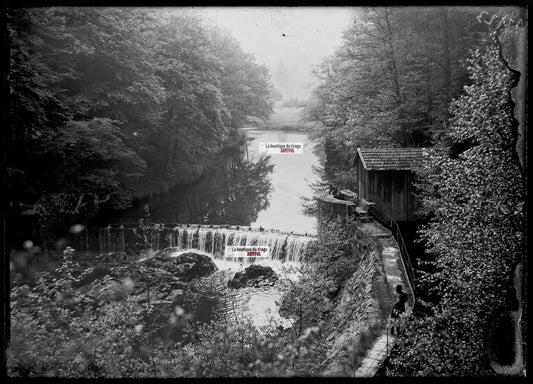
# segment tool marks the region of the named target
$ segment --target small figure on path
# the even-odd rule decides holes
[[[405,304],[408,299],[407,293],[403,292],[403,286],[399,284],[396,286],[397,299],[394,303],[392,309],[391,318],[395,320],[393,320],[393,324],[391,328],[391,334],[394,335],[396,329],[397,334],[399,330],[398,327],[394,325],[397,319],[406,311]]]

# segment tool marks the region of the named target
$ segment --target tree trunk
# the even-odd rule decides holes
[[[150,309],[150,287],[151,286],[147,285],[147,306],[149,312]]]
[[[442,22],[441,39],[443,74],[443,83],[442,88],[444,99],[443,101],[445,106],[449,105],[451,98],[451,69],[450,46],[450,39],[449,32],[450,28],[449,21],[449,11],[448,7],[444,7],[441,12]],[[449,113],[448,107],[444,108],[443,126],[446,131],[448,129]]]
[[[299,307],[299,316],[300,320],[299,329],[299,336],[298,334],[299,338],[302,334],[303,316],[302,315],[302,305],[300,302]]]
[[[395,52],[393,42],[393,34],[389,18],[389,9],[385,9],[385,20],[387,28],[387,43],[390,56],[391,72],[394,91],[396,98],[396,104],[399,105],[401,104],[401,93],[397,68],[397,65],[395,56]]]
[[[400,83],[393,39],[393,32],[390,21],[390,11],[387,7],[385,10],[384,17],[386,25],[386,35],[389,57],[393,88],[395,96],[394,106],[399,109],[397,115],[397,122],[400,130],[394,135],[396,140],[400,142],[402,147],[406,147],[411,146],[413,141],[411,129],[402,122],[402,117],[406,113],[399,108],[402,104],[402,99]]]

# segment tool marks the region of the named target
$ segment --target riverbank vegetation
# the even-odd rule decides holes
[[[273,321],[262,329],[226,310],[232,299],[227,287],[214,271],[189,279],[179,275],[180,267],[162,265],[164,254],[142,263],[137,260],[84,260],[70,247],[59,253],[59,266],[47,262],[45,251],[65,248],[57,239],[120,213],[138,218],[146,199],[156,195],[182,194],[184,216],[176,217],[165,199],[150,209],[167,220],[247,225],[267,204],[271,186],[266,177],[273,168],[266,157],[253,164],[244,159],[246,139],[237,128],[268,120],[274,110],[268,73],[224,30],[208,27],[186,13],[134,8],[11,8],[6,15],[10,55],[8,128],[6,132],[6,249],[10,251],[10,342],[6,352],[8,375],[23,377],[174,377],[351,375],[387,322],[391,300],[380,263],[372,254],[355,254],[349,225],[341,221],[320,224],[317,244],[309,248],[299,282],[291,282],[280,303],[281,313],[291,319],[294,325],[286,330]],[[525,128],[514,119],[513,89],[526,75],[510,68],[520,67],[524,15],[519,8],[434,7],[430,8],[373,8],[361,11],[344,34],[341,47],[316,70],[321,82],[304,112],[324,159],[315,188],[319,194],[329,185],[355,189],[352,161],[358,147],[428,147],[426,159],[416,171],[421,206],[419,236],[427,250],[417,264],[417,312],[406,320],[385,370],[391,376],[464,376],[493,374],[494,328],[502,328],[519,305],[512,283],[513,270],[525,255]],[[317,213],[314,201],[308,201],[306,212]],[[287,119],[294,119],[296,107],[287,107]],[[211,311],[199,322],[199,311]],[[520,323],[526,336],[526,321]]]
[[[452,106],[453,116],[445,138],[463,148],[449,152],[436,149],[422,171],[422,207],[433,215],[431,222],[421,232],[429,251],[436,255],[435,264],[438,272],[427,277],[434,285],[433,290],[438,290],[439,302],[430,321],[426,319],[409,325],[411,337],[400,344],[398,356],[393,361],[392,373],[408,374],[479,375],[491,373],[488,346],[492,343],[489,332],[495,325],[495,320],[506,311],[517,308],[512,278],[514,269],[524,256],[524,183],[515,147],[512,112],[509,100],[510,88],[515,81],[507,66],[502,62],[498,46],[493,43],[475,53],[470,61],[470,72],[473,83]],[[506,351],[514,357],[514,346]],[[416,353],[424,348],[425,354]],[[429,343],[434,347],[427,350]],[[495,349],[505,348],[502,344]],[[514,328],[511,333],[514,342]]]
[[[97,268],[69,247],[64,251],[62,264],[54,271],[38,273],[32,281],[17,275],[12,284],[11,301],[10,345],[7,351],[8,375],[19,377],[157,377],[310,376],[321,375],[334,361],[339,375],[352,371],[364,352],[347,340],[339,343],[339,333],[367,340],[366,348],[380,325],[368,323],[379,310],[370,288],[384,279],[376,275],[375,258],[369,254],[354,260],[349,241],[351,235],[342,222],[333,222],[325,225],[315,247],[308,250],[309,263],[302,266],[303,279],[292,283],[282,300],[283,313],[293,319],[293,327],[285,329],[274,322],[260,329],[236,312],[231,303],[232,291],[211,268],[196,269],[195,276],[184,275],[179,260],[169,259],[163,254],[142,262],[121,260],[101,261]]]
[[[242,51],[237,41],[225,29],[205,26],[198,19],[183,12],[142,8],[54,8],[10,8],[6,14],[10,58],[9,87],[9,128],[6,134],[6,160],[8,215],[8,248],[21,248],[23,240],[31,238],[44,249],[54,249],[56,239],[65,234],[73,223],[87,225],[106,218],[109,212],[128,208],[134,202],[145,197],[167,193],[173,188],[192,184],[221,162],[242,157],[241,150],[246,141],[237,129],[251,119],[267,119],[272,112],[271,87],[267,68],[257,64],[252,56]]]
[[[495,351],[505,346],[494,347],[491,330],[503,314],[517,308],[512,278],[514,268],[525,256],[525,211],[524,124],[511,98],[512,90],[526,75],[518,72],[525,59],[520,42],[524,35],[524,11],[517,8],[483,8],[434,7],[430,8],[375,8],[364,11],[344,34],[342,45],[333,56],[325,60],[317,73],[322,82],[307,109],[307,118],[323,123],[317,134],[326,155],[315,190],[323,194],[327,185],[356,189],[352,163],[357,147],[427,147],[429,152],[417,172],[421,210],[419,236],[426,248],[426,254],[420,255],[417,285],[418,316],[409,321],[392,354],[387,373],[391,375],[454,376],[495,374],[490,365]],[[507,353],[514,356],[514,349],[511,345]],[[520,127],[513,113],[522,121]],[[517,325],[525,330],[526,322]],[[510,336],[514,341],[514,329]]]

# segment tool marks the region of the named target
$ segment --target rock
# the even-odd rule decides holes
[[[219,269],[218,268],[209,256],[195,253],[193,252],[189,252],[180,255],[174,258],[169,263],[177,268],[178,273],[178,277],[182,280],[187,282],[193,279],[210,275]]]
[[[233,279],[228,282],[228,287],[236,289],[248,286],[249,287],[258,287],[268,285],[274,285],[275,281],[277,281],[278,277],[274,270],[270,267],[253,264],[248,267],[242,272],[238,272],[234,275]]]
[[[176,252],[176,249],[174,248],[166,248],[156,252],[156,257],[159,258],[169,258],[172,254]]]
[[[164,254],[159,255],[144,261],[144,266],[148,267],[148,273],[141,277],[143,279],[151,275],[159,277],[164,276],[171,276],[185,282],[188,282],[196,278],[207,276],[218,270],[218,268],[209,256],[192,252],[187,252],[176,257],[172,257]],[[151,280],[150,276],[147,280]]]

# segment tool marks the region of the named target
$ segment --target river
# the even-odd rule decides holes
[[[314,144],[306,133],[297,131],[286,131],[264,130],[250,128],[243,130],[249,139],[254,139],[248,141],[248,153],[250,160],[255,161],[260,157],[260,143],[303,143],[303,154],[271,154],[271,163],[275,166],[270,177],[272,185],[272,192],[269,199],[269,206],[260,212],[257,218],[250,226],[277,229],[281,231],[301,233],[316,233],[316,217],[304,216],[301,197],[312,197],[310,183],[314,181],[316,177],[313,172],[313,166],[319,165],[319,160],[313,151]],[[251,288],[243,290],[239,296],[238,308],[242,315],[251,317],[256,326],[266,326],[270,319],[282,326],[286,327],[291,325],[292,321],[279,317],[277,302],[281,299],[282,291],[277,283],[275,287],[256,289]],[[281,276],[282,280],[296,278],[290,263],[284,263],[286,268],[277,260],[264,260],[257,263],[270,266]],[[215,260],[221,269],[231,267]]]
[[[319,165],[319,157],[313,152],[314,144],[306,133],[298,131],[264,130],[254,128],[245,128],[241,130],[249,140],[247,146],[248,152],[222,156],[201,178],[188,185],[176,185],[167,192],[141,199],[125,212],[119,212],[120,223],[136,222],[145,215],[145,206],[149,207],[150,221],[156,223],[181,223],[215,225],[236,225],[258,227],[296,233],[316,233],[316,218],[303,214],[302,197],[312,197],[310,185],[316,178],[312,167]],[[266,159],[259,154],[259,143],[303,143],[303,154],[270,154]],[[101,226],[107,226],[110,219],[106,217]],[[231,161],[239,165],[231,167]]]
[[[258,212],[257,217],[250,226],[256,228],[264,227],[261,237],[267,238],[259,241],[270,241],[277,238],[285,239],[285,235],[277,233],[277,231],[312,234],[316,234],[316,218],[303,214],[302,197],[312,197],[312,191],[309,184],[316,179],[312,168],[320,163],[313,151],[314,144],[305,132],[264,130],[252,128],[243,129],[248,139],[248,156],[250,161],[257,162],[261,156],[260,151],[260,143],[303,143],[303,154],[270,154],[270,163],[274,165],[272,172],[268,176],[272,187],[267,206]],[[234,305],[239,317],[250,318],[257,327],[266,326],[271,321],[284,327],[291,326],[292,320],[280,317],[278,310],[283,291],[287,286],[288,281],[298,279],[298,267],[300,263],[296,261],[296,255],[293,255],[283,262],[278,259],[265,259],[251,260],[258,264],[270,266],[281,278],[273,287],[251,288],[241,288],[233,295]],[[197,251],[210,255],[220,270],[216,273],[223,276],[226,281],[232,278],[235,273],[244,269],[248,264],[225,260],[219,253],[206,252],[205,238],[196,245]],[[242,236],[245,242],[256,236],[241,227]],[[185,252],[191,247],[182,245],[176,254]],[[202,232],[223,232],[228,230],[202,229]],[[194,229],[182,229],[180,233],[189,231],[192,236]],[[300,240],[293,240],[302,246]]]
[[[303,215],[302,197],[312,197],[311,184],[316,178],[312,168],[320,163],[313,150],[314,144],[305,132],[245,128],[241,131],[247,136],[248,144],[240,166],[228,167],[228,159],[223,158],[198,181],[188,186],[177,186],[165,194],[155,196],[144,202],[130,213],[130,217],[140,218],[144,203],[149,206],[152,223],[184,223],[180,229],[175,231],[173,243],[165,246],[176,247],[176,254],[191,250],[209,255],[218,267],[218,272],[226,281],[232,278],[235,272],[243,270],[249,262],[270,266],[280,278],[273,287],[249,288],[238,289],[233,295],[236,301],[235,307],[242,316],[251,318],[257,326],[266,325],[271,317],[282,326],[289,326],[290,321],[279,316],[277,308],[283,292],[286,288],[289,279],[293,280],[298,278],[296,271],[311,237],[288,235],[292,232],[296,234],[316,234],[316,217]],[[224,257],[224,245],[235,245],[234,242],[244,245],[270,246],[271,259],[258,258],[242,263],[229,260]],[[270,154],[267,160],[260,153],[260,143],[303,143],[303,153]],[[186,224],[202,224],[201,231],[196,225],[186,226]],[[205,316],[199,315],[200,320]]]
[[[274,169],[271,175],[271,180],[273,189],[269,201],[269,207],[260,211],[256,221],[252,223],[253,227],[273,228],[289,232],[293,231],[299,233],[316,233],[316,218],[303,215],[302,210],[302,197],[312,197],[312,191],[309,184],[317,178],[313,172],[313,166],[319,165],[319,159],[313,152],[314,144],[306,133],[297,131],[259,130],[261,129],[248,128],[243,130],[249,138],[254,139],[248,142],[248,152],[251,160],[255,160],[260,156],[259,149],[259,143],[303,143],[303,154],[271,154],[271,159]]]

